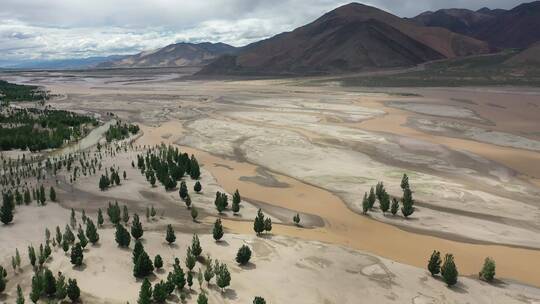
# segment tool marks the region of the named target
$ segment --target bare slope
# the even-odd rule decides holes
[[[180,43],[174,44],[155,50],[147,52],[142,52],[138,54],[126,57],[119,60],[111,61],[100,64],[97,66],[101,68],[124,67],[128,68],[139,67],[168,67],[189,66],[204,65],[221,55],[234,52],[235,48],[229,45],[222,43],[206,43],[197,44],[189,43]]]

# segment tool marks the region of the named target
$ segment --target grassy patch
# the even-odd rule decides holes
[[[347,86],[380,87],[442,87],[465,86],[499,86],[503,85],[522,86],[540,86],[540,66],[526,65],[514,66],[505,64],[505,61],[517,54],[513,51],[496,54],[447,60],[428,64],[424,70],[391,75],[349,77],[342,80],[342,85]]]

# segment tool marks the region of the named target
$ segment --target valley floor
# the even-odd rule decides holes
[[[262,295],[271,303],[285,303],[293,297],[303,303],[355,303],[359,298],[380,302],[440,303],[444,302],[507,303],[540,301],[538,269],[531,267],[540,257],[540,136],[537,119],[540,115],[540,91],[536,89],[484,88],[376,89],[344,88],[334,81],[317,85],[297,79],[272,80],[196,81],[179,80],[175,74],[107,75],[23,74],[7,80],[44,85],[60,96],[50,102],[54,107],[103,114],[114,112],[123,120],[140,123],[143,134],[133,142],[140,148],[163,143],[174,144],[196,157],[203,166],[203,194],[193,197],[194,204],[201,207],[201,223],[194,223],[175,192],[167,193],[162,187],[150,188],[138,171],[129,166],[137,151],[126,152],[106,161],[127,170],[129,178],[124,185],[101,193],[97,187],[97,176],[82,178],[72,186],[61,182],[60,206],[22,207],[12,227],[0,229],[0,243],[15,242],[14,246],[0,249],[0,263],[8,266],[12,248],[26,248],[28,241],[39,242],[44,228],[64,227],[68,219],[67,207],[92,214],[112,200],[127,204],[131,210],[142,212],[151,202],[163,216],[148,225],[147,251],[167,255],[169,264],[173,256],[182,256],[193,232],[203,235],[203,249],[232,265],[233,279],[231,290],[224,295],[211,291],[211,303],[248,302],[254,295]],[[54,270],[62,270],[78,278],[84,293],[96,303],[135,301],[139,285],[131,276],[131,268],[120,263],[130,263],[130,253],[115,248],[112,228],[99,231],[103,236],[103,246],[88,250],[88,268],[78,274],[61,251],[56,252],[50,266]],[[400,181],[404,172],[408,174],[416,201],[416,211],[410,219],[384,214],[377,208],[366,216],[361,214],[363,194],[381,180],[392,196],[401,197]],[[208,235],[216,216],[212,201],[217,190],[232,193],[240,189],[245,202],[240,217],[224,216],[227,246],[216,245]],[[454,254],[461,276],[459,285],[450,290],[424,270],[428,257],[434,249]],[[252,224],[257,208],[262,208],[275,222],[271,237],[259,238],[253,237]],[[475,279],[485,258],[495,258],[500,283],[491,285]],[[244,242],[254,248],[253,267],[242,270],[232,262],[236,249]],[[181,232],[177,250],[161,243],[165,225],[170,222]],[[15,284],[24,280],[28,286],[29,267],[7,286],[13,295]],[[301,213],[303,228],[292,226],[292,215]],[[118,259],[106,261],[105,256],[118,253]]]

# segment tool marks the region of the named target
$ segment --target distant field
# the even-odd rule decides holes
[[[540,66],[528,65],[508,65],[504,63],[517,53],[513,52],[508,52],[485,56],[479,56],[457,59],[447,60],[429,64],[426,66],[425,70],[389,75],[365,76],[349,77],[342,80],[343,86],[387,87],[417,87],[482,86],[512,85],[515,86],[540,86]]]

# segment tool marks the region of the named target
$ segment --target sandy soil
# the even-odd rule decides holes
[[[540,153],[534,147],[540,139],[537,128],[540,103],[537,90],[406,89],[421,96],[408,97],[388,88],[388,94],[340,88],[334,85],[316,86],[295,80],[220,81],[180,81],[169,75],[147,75],[148,80],[136,80],[140,75],[61,76],[40,75],[33,79],[31,73],[15,79],[45,84],[63,97],[51,102],[57,107],[101,114],[114,111],[120,118],[140,123],[144,134],[135,142],[140,145],[177,144],[186,152],[195,154],[203,166],[204,194],[193,203],[202,208],[201,223],[189,221],[189,212],[180,203],[176,192],[167,194],[162,188],[151,189],[136,170],[128,171],[128,182],[101,194],[94,176],[80,181],[71,189],[65,188],[63,206],[92,211],[109,200],[120,199],[138,211],[154,201],[164,216],[149,225],[150,252],[160,248],[159,235],[171,220],[187,240],[192,232],[208,232],[215,217],[212,192],[223,189],[230,193],[238,188],[247,202],[241,218],[229,217],[224,222],[228,231],[236,233],[230,251],[220,249],[215,255],[232,256],[242,240],[254,246],[269,247],[256,255],[273,252],[272,259],[255,261],[256,269],[238,271],[238,287],[224,298],[215,293],[212,302],[247,302],[256,293],[264,294],[265,290],[280,290],[264,296],[279,303],[318,283],[320,291],[305,298],[307,303],[353,303],[360,295],[372,301],[390,301],[424,303],[473,301],[511,303],[517,299],[530,302],[538,301],[538,290],[513,284],[512,279],[540,287],[540,279],[532,266],[540,257],[539,221]],[[507,283],[503,290],[463,277],[463,285],[451,291],[440,287],[420,269],[433,249],[455,254],[461,274],[475,276],[486,255],[497,260],[497,274]],[[417,211],[409,221],[372,212],[369,217],[358,214],[358,208],[363,192],[380,180],[384,181],[392,195],[400,196],[399,180],[404,171],[410,176],[417,203]],[[275,221],[273,238],[262,240],[252,238],[252,218],[257,207],[262,207]],[[100,271],[96,270],[91,277],[73,271],[90,285],[86,295],[99,301],[120,300],[98,280]],[[472,135],[465,130],[426,131],[408,124],[411,119],[429,119],[476,128]],[[290,281],[284,282],[266,272],[277,267],[291,269]],[[262,290],[250,283],[260,276],[263,270],[273,288]],[[357,284],[348,285],[347,280],[321,281],[321,272],[363,283],[360,291]],[[111,161],[129,169],[133,155],[127,154]],[[297,212],[301,212],[304,228],[291,226],[291,217]],[[359,268],[353,271],[348,261],[361,257],[371,263],[358,262]],[[138,288],[133,282],[126,282],[125,288],[132,298]],[[504,134],[495,139],[485,135],[478,137],[479,130]],[[119,261],[108,267],[121,273],[126,271]],[[56,257],[53,262],[55,269],[68,268],[67,261],[57,264]],[[90,258],[103,263],[99,255],[90,250]],[[105,250],[118,250],[114,246],[103,244]],[[355,253],[339,246],[361,251]],[[428,110],[418,104],[429,104]],[[206,238],[205,246],[213,246]]]
[[[375,256],[371,254],[346,248],[275,235],[257,237],[253,235],[227,234],[221,242],[217,243],[208,234],[200,236],[203,253],[228,265],[232,278],[231,286],[223,293],[216,288],[215,283],[202,285],[212,303],[249,303],[255,295],[262,296],[270,303],[285,303],[294,298],[296,303],[357,303],[359,297],[369,302],[386,303],[463,303],[474,299],[474,303],[533,303],[540,300],[540,290],[510,282],[502,282],[492,285],[462,276],[458,285],[449,290],[440,279],[431,277],[427,271]],[[99,229],[100,241],[96,246],[89,245],[84,252],[84,265],[78,268],[72,266],[67,255],[61,249],[55,248],[46,266],[55,273],[60,272],[70,278],[76,278],[81,289],[84,303],[115,303],[136,302],[141,282],[132,276],[132,255],[130,250],[118,248],[114,240],[114,228]],[[144,247],[151,257],[160,254],[164,260],[164,268],[150,277],[153,284],[167,277],[175,257],[184,260],[186,247],[191,244],[191,234],[177,233],[176,245],[170,246],[164,241],[164,232],[147,231],[143,239]],[[5,241],[16,242],[14,235],[38,243],[39,239],[29,226],[54,224],[48,218],[40,217],[30,221],[20,222],[13,226],[9,234],[1,230],[0,235]],[[30,279],[33,273],[24,255],[22,267],[16,274],[9,270],[7,292],[1,297],[2,301],[11,302],[14,298],[16,284],[20,284],[24,291],[30,290]],[[236,249],[245,244],[253,250],[252,259],[247,266],[238,266],[234,261]],[[34,210],[23,210],[30,216],[35,212],[54,217],[58,214],[57,206],[50,205],[46,207],[28,207]],[[197,280],[188,295],[188,302],[193,304],[200,290]],[[170,224],[174,219],[164,217],[157,220]],[[201,263],[197,263],[194,270],[205,269]],[[177,303],[176,294],[170,300]],[[324,287],[314,289],[314,285]],[[62,226],[61,218],[57,224]]]

